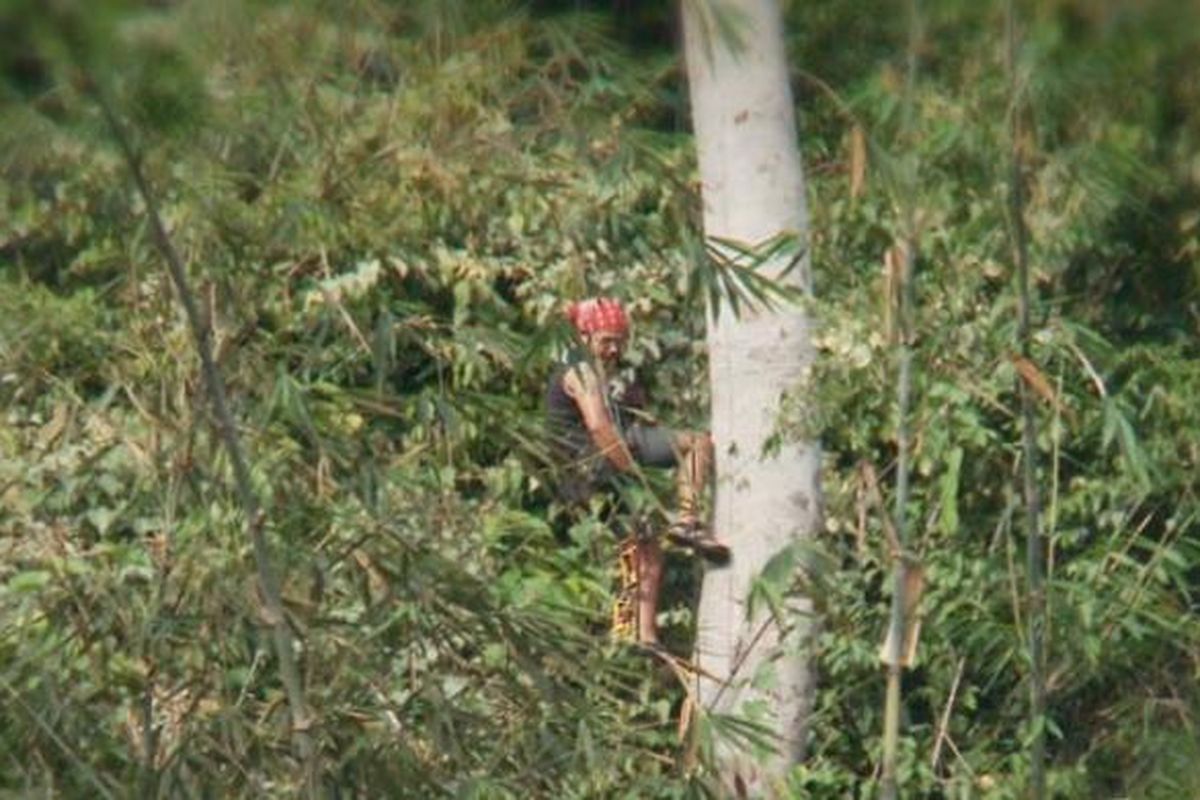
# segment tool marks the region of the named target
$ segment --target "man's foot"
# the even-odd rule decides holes
[[[679,519],[667,529],[667,537],[672,543],[689,548],[705,559],[716,562],[724,562],[730,560],[730,547],[716,538],[709,530],[696,520]]]

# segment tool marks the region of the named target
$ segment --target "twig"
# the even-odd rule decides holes
[[[1103,379],[1090,361],[1080,348],[1072,342],[1067,341],[1066,345],[1081,363],[1094,385],[1099,396],[1105,399],[1109,396]]]
[[[1119,608],[1119,613],[1126,614],[1135,611],[1147,584],[1153,572],[1169,547],[1190,527],[1185,523],[1175,527],[1165,526],[1162,535],[1149,559],[1139,567],[1134,582],[1132,596]],[[1107,641],[1118,623],[1117,619],[1110,619],[1103,628],[1101,639]],[[1139,529],[1139,534],[1155,515],[1150,511]]]
[[[165,262],[187,317],[200,358],[204,380],[215,415],[218,434],[229,454],[236,485],[246,522],[247,534],[252,543],[260,587],[279,665],[280,675],[288,700],[296,749],[307,770],[306,784],[310,795],[315,796],[319,768],[316,751],[308,731],[312,723],[304,700],[302,684],[296,663],[291,634],[282,605],[279,586],[263,530],[265,517],[260,507],[234,420],[228,405],[224,383],[213,356],[211,330],[205,326],[199,307],[189,285],[184,264],[163,224],[157,200],[143,174],[141,158],[100,87],[92,80],[88,86],[104,117],[132,175],[136,188],[144,203],[156,246]]]
[[[860,463],[860,469],[871,503],[878,509],[883,532],[888,545],[890,559],[895,561],[901,558],[903,552],[901,542],[892,518],[887,514],[886,505],[879,487],[878,477],[873,464],[865,460]]]
[[[931,758],[931,769],[936,772],[940,760],[941,750],[944,741],[948,741],[948,727],[951,714],[965,666],[965,657],[960,659],[947,701],[940,719]]]
[[[749,655],[755,648],[767,631],[771,623],[775,621],[775,615],[769,615],[759,626],[752,637],[749,644],[745,649],[740,651],[731,668],[728,677],[721,681],[721,685],[708,705],[709,710],[716,708],[726,689],[731,686],[743,667]],[[702,670],[697,665],[695,674],[717,681],[721,679]]]
[[[969,763],[955,744],[952,738],[947,735],[945,740],[947,745],[972,779],[975,779],[975,774]]]

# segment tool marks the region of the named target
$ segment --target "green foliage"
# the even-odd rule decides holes
[[[632,297],[640,283],[659,286],[657,321],[647,300],[632,303],[645,324],[671,329],[686,261],[674,251],[691,200],[657,177],[687,167],[683,139],[638,129],[668,65],[629,59],[594,17],[531,20],[497,6],[425,4],[418,12],[362,2],[348,17],[316,7],[192,4],[166,9],[115,9],[81,20],[13,16],[45,41],[78,22],[80,35],[34,53],[57,83],[5,110],[5,135],[2,322],[4,442],[0,613],[5,752],[23,754],[5,767],[0,787],[15,792],[265,795],[292,796],[298,788],[285,711],[227,459],[213,437],[192,346],[120,159],[95,122],[96,109],[65,78],[82,66],[132,130],[176,244],[184,254],[233,397],[277,555],[328,789],[394,796],[686,796],[703,791],[704,771],[675,768],[680,683],[606,638],[615,569],[612,535],[590,515],[571,522],[552,504],[539,407],[545,376],[568,331],[558,322],[563,298],[601,289]],[[644,340],[631,359],[647,365],[690,343],[686,327]],[[673,366],[654,375],[667,387],[698,385],[703,377]],[[667,631],[682,640],[691,614],[679,603]]]
[[[1170,775],[1162,785],[1190,786],[1197,771],[1150,756],[1156,735],[1194,737],[1195,698],[1186,677],[1196,670],[1195,476],[1187,444],[1196,423],[1183,408],[1195,370],[1195,323],[1182,308],[1194,301],[1195,249],[1188,246],[1188,205],[1196,184],[1187,158],[1200,133],[1194,114],[1164,123],[1151,112],[1155,92],[1124,93],[1118,86],[1152,84],[1183,46],[1163,26],[1175,6],[1150,3],[1140,15],[1114,11],[1105,28],[1098,5],[1057,3],[1032,16],[1021,67],[1033,132],[1024,149],[1037,300],[1032,364],[1014,361],[1016,307],[1005,218],[1005,89],[997,50],[1001,20],[984,5],[950,4],[925,12],[911,131],[902,126],[903,87],[893,68],[850,70],[835,99],[824,93],[807,102],[809,127],[821,132],[845,126],[848,111],[871,135],[867,193],[855,198],[845,174],[854,157],[848,138],[818,135],[813,210],[822,357],[805,394],[789,406],[795,425],[822,431],[827,449],[828,553],[842,567],[821,579],[824,616],[813,758],[796,775],[797,792],[851,796],[869,791],[881,727],[882,679],[874,648],[887,626],[890,567],[879,515],[854,465],[864,459],[889,475],[895,459],[894,367],[883,251],[900,237],[906,212],[918,226],[914,482],[907,518],[927,573],[919,663],[906,677],[905,795],[1024,797],[1028,696],[1017,380],[1029,381],[1039,404],[1039,473],[1049,542],[1048,718],[1050,793],[1062,797],[1143,796],[1161,790],[1142,768]],[[797,59],[820,72],[820,32],[805,28]],[[904,52],[901,26],[892,18],[880,20],[866,41],[892,40],[896,55]],[[1169,696],[1174,715],[1156,703]]]
[[[605,640],[614,566],[611,536],[595,514],[566,515],[554,502],[540,422],[545,375],[568,339],[561,301],[599,290],[630,300],[637,331],[631,355],[667,423],[704,427],[703,299],[752,306],[798,299],[758,272],[764,252],[730,241],[707,255],[698,239],[692,156],[679,128],[679,68],[668,49],[631,51],[614,36],[610,12],[537,14],[506,3],[198,3],[109,4],[68,19],[20,2],[4,8],[6,39],[22,43],[0,59],[0,572],[0,791],[15,794],[293,796],[300,780],[227,460],[212,433],[193,348],[121,160],[84,93],[86,71],[132,129],[208,319],[266,509],[330,791],[387,796],[693,797],[715,792],[704,758],[716,738],[767,749],[754,719],[699,716],[690,744],[676,738],[686,692],[676,678]],[[754,603],[785,617],[798,587],[812,595],[822,618],[810,759],[791,776],[795,796],[867,796],[878,761],[882,680],[878,657],[891,564],[857,462],[871,460],[886,477],[894,457],[893,372],[881,260],[911,209],[919,227],[912,537],[928,573],[919,664],[909,674],[901,769],[906,796],[1019,797],[1025,780],[1026,696],[1014,318],[1004,203],[1004,89],[996,12],[984,3],[942,3],[927,9],[910,127],[902,113],[903,21],[888,4],[787,3],[814,220],[811,242],[821,356],[805,389],[784,402],[782,435],[822,435],[828,532],[816,548],[782,552],[755,584]],[[1195,795],[1197,485],[1196,218],[1195,14],[1163,1],[1132,6],[1061,1],[1032,7],[1021,68],[1031,110],[1026,156],[1035,278],[1041,472],[1051,556],[1048,642],[1050,787],[1059,797]],[[690,640],[695,573],[673,562],[666,640],[683,651]],[[853,193],[855,125],[867,134],[865,187]],[[796,258],[800,243],[780,238],[767,255]]]

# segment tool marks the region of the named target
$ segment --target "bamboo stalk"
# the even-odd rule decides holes
[[[898,740],[901,694],[901,668],[899,663],[888,664],[885,704],[884,725],[885,733],[883,743],[883,769],[881,779],[881,797],[885,800],[895,800],[898,796],[898,782],[896,772],[898,753]]]
[[[889,627],[891,645],[887,654],[887,682],[884,719],[881,797],[885,800],[898,798],[897,760],[902,696],[902,675],[907,626],[907,585],[904,552],[907,542],[907,504],[909,489],[911,438],[908,422],[911,403],[912,374],[913,302],[912,277],[916,244],[916,229],[911,197],[916,185],[907,187],[900,201],[904,239],[898,249],[899,279],[896,295],[898,336],[897,439],[898,445],[894,518],[895,539],[900,552],[894,562],[894,575]],[[903,125],[904,140],[911,132],[919,36],[917,0],[909,0],[909,33]],[[914,182],[916,175],[905,175]]]
[[[1030,746],[1030,779],[1029,796],[1034,800],[1042,800],[1045,795],[1045,685],[1043,671],[1043,638],[1045,600],[1043,539],[1040,524],[1040,498],[1037,484],[1036,437],[1033,394],[1026,381],[1017,380],[1022,412],[1023,488],[1026,515],[1027,599],[1031,737]],[[1017,27],[1015,1],[1008,0],[1006,17],[1007,67],[1010,86],[1009,122],[1010,140],[1010,181],[1009,194],[1011,226],[1018,284],[1019,322],[1018,327],[1019,353],[1028,360],[1031,354],[1030,307],[1028,257],[1028,238],[1023,216],[1025,204],[1022,180],[1023,167],[1020,148],[1020,90],[1017,72]]]
[[[252,544],[261,593],[290,713],[293,739],[297,754],[305,766],[307,794],[315,798],[319,771],[318,754],[309,733],[312,721],[306,706],[299,670],[268,543],[263,531],[265,518],[253,487],[250,471],[228,402],[224,381],[214,359],[210,328],[206,326],[186,275],[186,268],[162,221],[156,196],[145,179],[141,158],[100,87],[89,79],[88,89],[97,103],[130,171],[136,188],[144,203],[156,246],[164,260],[186,314],[200,359],[204,381],[216,419],[217,432],[229,455],[240,502],[246,521],[246,533]]]
[[[898,320],[900,326],[897,409],[897,434],[898,446],[895,503],[891,528],[894,532],[894,541],[898,551],[894,560],[894,574],[889,626],[889,650],[886,655],[887,665],[887,684],[885,701],[881,795],[886,800],[893,800],[899,795],[896,768],[900,720],[902,674],[904,659],[905,634],[908,625],[904,550],[907,538],[907,516],[906,509],[909,487],[911,441],[908,419],[911,403],[912,367],[911,275],[912,265],[912,245],[903,246]]]

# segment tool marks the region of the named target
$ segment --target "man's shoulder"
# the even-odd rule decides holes
[[[551,369],[547,384],[547,397],[552,406],[571,401],[586,383],[589,375],[594,376],[594,371],[586,355],[575,351],[569,351],[564,357],[557,361]]]
[[[603,394],[603,387],[600,377],[590,361],[583,360],[566,366],[561,379],[561,384],[568,395],[577,399],[585,395],[594,395],[599,396]]]
[[[571,350],[556,362],[550,372],[549,385],[561,385],[565,377],[572,372],[579,374],[595,374],[595,370],[586,354],[576,350]]]

